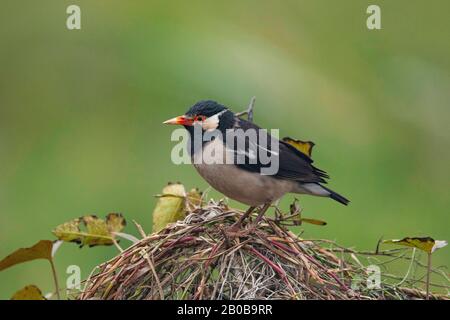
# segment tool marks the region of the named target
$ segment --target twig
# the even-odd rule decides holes
[[[118,243],[118,241],[113,237],[112,236],[112,241],[113,243],[120,252],[123,252],[124,251],[120,246]]]
[[[155,278],[155,280],[158,286],[160,297],[161,300],[164,300],[164,292],[162,288],[162,286],[159,280],[159,278],[154,267],[153,263],[152,263],[148,254],[145,250],[142,250],[141,253],[142,256],[146,259],[151,270]]]
[[[100,266],[96,274],[89,278],[80,299],[164,299],[287,299],[395,299],[426,298],[425,290],[422,295],[414,290],[423,286],[426,275],[421,279],[411,279],[412,267],[427,268],[419,264],[417,253],[413,258],[404,250],[398,250],[361,252],[340,246],[333,241],[321,239],[301,239],[285,227],[278,225],[273,218],[263,217],[262,222],[256,229],[245,229],[235,236],[225,232],[244,213],[240,210],[229,208],[224,202],[212,202],[189,212],[185,220],[169,225],[159,233],[145,237]],[[387,270],[387,266],[395,260],[408,261],[410,271],[398,278],[384,272],[383,277],[388,279],[378,291],[363,287],[351,291],[350,284],[356,277],[362,281],[369,279],[364,263],[376,259],[375,263]],[[445,290],[449,286],[438,286],[434,283],[429,283],[430,288]],[[409,286],[409,291],[399,290],[398,283]],[[443,299],[429,292],[430,299]],[[445,285],[449,279],[443,279]]]
[[[56,270],[53,260],[54,259],[49,259],[51,266],[53,277],[55,285],[55,288],[58,301],[59,300],[61,300],[60,291],[58,281]]]
[[[237,113],[236,112],[236,116],[241,117],[239,116],[247,115],[247,119],[249,122],[253,122],[253,111],[254,105],[256,98],[254,95],[251,99],[247,109],[241,112]]]
[[[401,285],[405,282],[409,275],[414,265],[415,259],[414,261],[416,250],[416,248],[413,248],[412,252],[412,256],[411,259],[410,264],[406,273],[404,277],[400,282],[396,284],[396,286],[400,286]]]
[[[134,220],[132,220],[136,227],[142,238],[145,238],[147,236],[143,229],[141,225]]]
[[[429,290],[430,286],[430,277],[431,271],[432,257],[432,253],[428,253],[428,257],[427,264],[428,262],[427,269],[426,286],[426,300],[429,300],[430,294]]]

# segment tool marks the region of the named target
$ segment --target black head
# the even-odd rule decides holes
[[[234,114],[225,106],[211,100],[204,100],[196,103],[183,115],[169,120],[163,123],[170,124],[177,124],[182,125],[191,132],[194,125],[198,124],[202,126],[203,130],[213,130],[217,129],[223,131],[232,128],[234,124]]]
[[[207,118],[215,115],[227,109],[226,107],[214,101],[210,100],[202,100],[193,105],[186,113],[185,115],[190,116],[194,116],[199,115],[206,116]]]

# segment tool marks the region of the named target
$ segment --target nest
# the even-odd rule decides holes
[[[243,213],[222,203],[210,202],[206,207],[193,209],[183,221],[171,224],[159,232],[145,237],[109,261],[97,267],[96,272],[86,280],[85,287],[78,299],[226,299],[230,300],[241,299],[400,299],[425,298],[424,292],[414,288],[404,288],[384,283],[380,288],[371,289],[361,286],[355,289],[355,278],[362,284],[370,275],[352,250],[343,248],[324,240],[307,240],[300,238],[289,230],[278,220],[264,217],[259,226],[251,231],[252,223],[251,219],[243,227],[243,232],[238,235],[232,235],[227,231]],[[354,255],[350,260],[344,257],[348,255]],[[437,294],[430,298],[441,298]]]

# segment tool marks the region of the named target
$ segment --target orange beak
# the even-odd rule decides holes
[[[193,120],[192,118],[187,117],[183,115],[184,116],[179,116],[168,120],[163,122],[163,124],[180,125],[188,126],[192,126],[194,121]]]

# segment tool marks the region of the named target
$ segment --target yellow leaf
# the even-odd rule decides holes
[[[447,245],[447,241],[437,240],[432,239],[434,238],[428,237],[407,237],[397,240],[384,240],[383,243],[392,244],[396,244],[405,246],[414,247],[424,251],[428,253],[432,253],[436,250],[441,248]]]
[[[194,209],[202,206],[202,192],[197,188],[193,188],[187,193],[186,198],[186,205],[187,209],[191,211],[194,210]]]
[[[175,222],[184,219],[185,215],[185,203],[186,193],[185,189],[183,185],[179,183],[175,183],[173,184],[169,183],[162,191],[162,195],[158,196],[158,200],[152,216],[153,218],[153,226],[152,231],[157,232],[164,228],[167,224]]]
[[[310,223],[311,224],[323,226],[327,225],[327,222],[320,220],[316,219],[302,218],[299,220],[302,222]]]
[[[52,250],[53,242],[49,240],[41,240],[33,246],[28,248],[21,248],[9,255],[0,262],[0,271],[1,271],[17,264],[38,259],[46,259],[50,261],[52,260],[52,254],[51,256]]]
[[[286,137],[282,139],[282,141],[292,146],[296,149],[311,158],[312,150],[315,144],[313,142],[309,141],[295,140],[289,137]]]
[[[116,232],[120,232],[126,225],[126,221],[121,213],[109,213],[106,217],[106,222],[108,229],[110,233]]]
[[[321,220],[315,219],[306,218],[302,218],[301,210],[299,206],[298,201],[296,198],[290,206],[290,212],[293,217],[297,219],[293,220],[294,225],[302,225],[303,222],[311,224],[323,226],[327,225],[327,222]]]
[[[89,245],[90,247],[98,245],[109,245],[113,244],[112,237],[113,237],[110,233],[107,225],[105,220],[100,219],[94,215],[88,215],[81,218],[85,226],[87,231],[84,237],[83,242],[84,245]]]
[[[94,215],[87,215],[57,226],[53,231],[54,235],[60,240],[68,242],[76,242],[82,246],[87,245],[91,247],[98,245],[113,245],[114,233],[119,232],[125,227],[126,222],[121,213],[111,213],[106,216],[106,221]],[[82,221],[86,231],[82,231],[80,227]]]
[[[41,291],[37,286],[33,285],[28,285],[15,293],[11,298],[11,300],[46,300]]]
[[[78,218],[62,224],[58,226],[52,231],[55,236],[60,240],[67,242],[74,242],[80,244],[81,244],[82,240],[81,235],[81,231],[79,226],[82,218]]]

